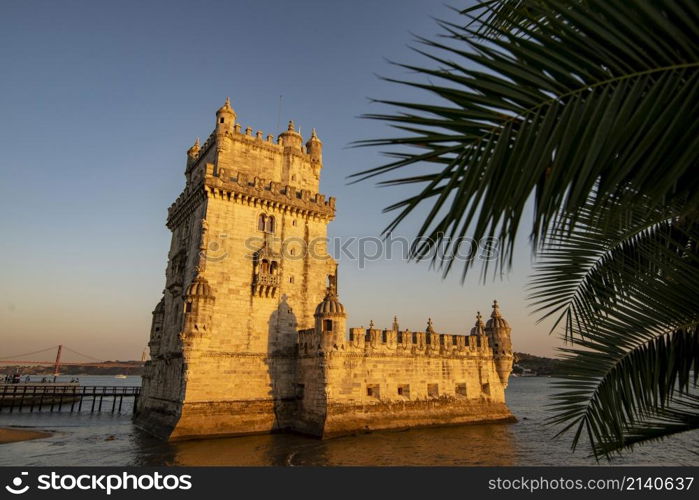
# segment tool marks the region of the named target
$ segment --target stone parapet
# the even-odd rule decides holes
[[[433,356],[456,357],[480,356],[493,357],[493,352],[489,345],[487,336],[481,335],[463,335],[432,333],[421,331],[402,331],[356,328],[350,328],[349,338],[345,338],[344,333],[328,334],[311,329],[300,331],[298,335],[299,355],[317,356],[319,352],[330,351],[340,351],[349,353],[366,354],[425,355]]]

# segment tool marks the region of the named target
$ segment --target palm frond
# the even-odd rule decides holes
[[[559,434],[573,432],[572,448],[576,448],[582,436],[586,436],[595,455],[608,455],[647,441],[661,439],[675,433],[699,428],[699,400],[697,396],[697,374],[699,370],[699,322],[664,332],[647,329],[642,332],[636,330],[624,332],[618,321],[612,321],[608,328],[598,328],[595,334],[587,333],[585,340],[578,340],[579,349],[564,349],[567,355],[565,365],[568,370],[564,380],[554,383],[562,391],[554,396],[553,408],[557,412],[549,421],[562,427]]]
[[[546,317],[557,315],[556,325],[562,323],[566,338],[576,346],[563,349],[565,377],[555,385],[563,391],[554,397],[552,424],[561,425],[561,433],[573,432],[573,449],[584,435],[596,455],[604,455],[699,426],[699,401],[696,396],[699,361],[699,225],[679,215],[677,206],[649,212],[612,204],[608,209],[618,223],[612,231],[608,225],[604,229],[584,206],[575,227],[561,229],[542,247],[532,283],[532,299]]]
[[[528,36],[519,38],[497,23],[491,27],[499,35],[482,42],[472,28],[441,22],[449,43],[420,39],[435,67],[398,66],[429,78],[429,83],[388,79],[395,83],[412,86],[438,98],[442,104],[377,101],[400,111],[393,114],[375,113],[366,117],[388,122],[405,134],[398,137],[360,141],[360,145],[394,148],[388,152],[398,159],[388,164],[353,174],[353,180],[364,180],[420,165],[421,173],[385,180],[383,184],[421,185],[416,194],[387,208],[400,213],[384,231],[391,232],[424,202],[434,203],[416,236],[418,241],[410,254],[415,258],[439,259],[448,273],[460,248],[448,243],[466,235],[478,239],[490,237],[502,239],[504,250],[496,264],[500,269],[510,262],[516,231],[522,221],[527,200],[533,193],[536,201],[532,237],[537,246],[561,214],[574,218],[579,207],[591,200],[591,211],[605,214],[601,207],[611,198],[625,204],[634,203],[640,194],[651,209],[681,198],[694,210],[699,206],[699,176],[695,176],[699,149],[699,46],[699,24],[696,10],[685,0],[611,2],[596,0],[570,3],[568,8],[555,10],[559,2],[537,1],[539,12],[518,28]],[[447,252],[430,251],[441,244]],[[552,15],[540,15],[547,8]]]
[[[656,304],[660,312],[654,315],[655,321],[664,322],[663,310],[672,315],[680,304],[674,302],[670,308],[666,303],[674,294],[680,293],[680,303],[691,297],[696,275],[699,271],[699,258],[696,247],[699,237],[699,227],[681,221],[681,209],[674,207],[651,211],[639,207],[616,206],[608,208],[618,216],[608,215],[604,218],[615,222],[614,226],[600,224],[587,207],[582,207],[578,213],[576,225],[561,223],[540,250],[529,285],[531,292],[529,297],[535,313],[543,313],[539,321],[555,316],[550,333],[562,325],[565,338],[571,341],[574,332],[584,332],[592,329],[605,310],[613,307],[618,302],[647,293],[649,285],[656,290],[664,289],[664,294],[654,299],[648,298],[648,305]],[[685,306],[684,311],[692,310],[691,303]]]
[[[466,26],[473,28],[480,37],[486,38],[497,34],[497,29],[514,30],[521,26],[531,26],[531,19],[546,15],[546,10],[542,9],[538,0],[482,0],[472,6],[461,10],[460,13],[469,17],[470,19]],[[560,6],[566,6],[562,1]]]

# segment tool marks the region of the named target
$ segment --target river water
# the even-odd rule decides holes
[[[518,419],[516,424],[476,425],[373,433],[322,441],[317,439],[290,434],[280,434],[169,443],[158,441],[135,428],[130,421],[130,408],[124,403],[124,412],[120,415],[108,413],[72,415],[68,413],[0,413],[0,426],[20,426],[54,431],[53,436],[48,438],[0,445],[0,465],[40,465],[47,466],[80,465],[284,465],[304,466],[325,465],[377,465],[386,466],[409,465],[594,465],[595,461],[581,449],[572,454],[569,447],[570,437],[551,439],[555,431],[545,425],[545,419],[550,414],[545,408],[553,391],[550,378],[513,378],[507,390],[507,403]],[[614,459],[612,465],[699,465],[699,431],[678,435],[661,442],[637,447],[633,452]],[[140,385],[140,377],[117,379],[105,376],[93,377],[82,376],[79,381],[84,385]]]

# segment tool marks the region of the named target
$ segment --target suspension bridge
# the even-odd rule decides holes
[[[82,353],[63,345],[57,345],[36,351],[10,356],[0,357],[0,365],[11,366],[28,366],[32,365],[47,366],[54,366],[54,376],[58,376],[62,366],[108,367],[115,367],[132,368],[135,366],[142,366],[146,358],[146,351],[144,350],[140,363],[136,364],[132,362],[108,361],[101,360],[95,357]],[[26,359],[21,359],[28,357],[55,351],[56,351],[55,359],[39,361]],[[87,360],[78,362],[68,362],[63,360],[62,357],[64,351],[71,353]]]
[[[47,411],[51,413],[68,412],[78,414],[85,411],[92,413],[106,411],[122,413],[124,399],[133,400],[133,404],[127,404],[126,409],[132,412],[140,393],[140,386],[114,385],[80,385],[76,380],[69,383],[57,382],[44,382],[40,383],[22,382],[17,374],[4,383],[0,382],[0,413]],[[84,354],[64,345],[58,345],[36,351],[9,356],[0,357],[0,366],[52,366],[54,376],[59,376],[62,367],[69,366],[94,367],[115,367],[132,368],[142,366],[146,357],[145,350],[140,362],[105,361],[89,355]],[[55,358],[50,360],[41,360],[25,359],[29,357],[36,357],[55,350]],[[88,361],[64,361],[63,356],[64,352],[86,359]]]

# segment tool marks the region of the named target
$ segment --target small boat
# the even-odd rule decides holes
[[[120,379],[126,379],[127,377],[127,375],[119,374],[115,376],[115,378]]]

